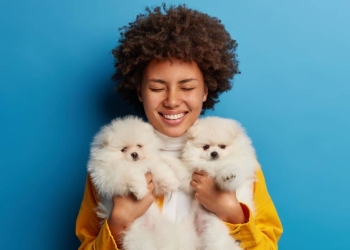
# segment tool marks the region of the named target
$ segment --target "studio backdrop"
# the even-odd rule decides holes
[[[114,69],[111,51],[118,43],[120,27],[134,20],[137,14],[144,12],[145,7],[159,5],[162,1],[78,0],[45,1],[41,0],[1,0],[0,5],[0,129],[1,136],[0,229],[2,249],[25,249],[48,250],[77,249],[79,244],[75,234],[75,221],[83,195],[90,144],[94,134],[113,118],[135,113],[113,91],[115,83],[110,79]],[[302,249],[350,249],[348,237],[350,220],[349,177],[350,78],[349,73],[350,59],[350,2],[345,0],[247,1],[211,1],[187,0],[188,6],[218,17],[238,44],[237,50],[241,74],[235,78],[232,91],[223,94],[218,106],[205,114],[236,119],[242,123],[252,140],[266,178],[268,188],[284,226],[284,233],[279,243],[279,249],[287,250]],[[163,1],[168,4],[184,3],[179,1]]]

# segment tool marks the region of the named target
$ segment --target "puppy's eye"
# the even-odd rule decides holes
[[[140,148],[143,146],[139,144],[136,146]]]
[[[222,149],[225,149],[226,147],[227,146],[222,144],[218,146]]]
[[[122,152],[126,152],[127,148],[128,147],[124,147],[121,151]]]
[[[209,149],[210,146],[208,145],[204,145],[203,148],[205,150]]]

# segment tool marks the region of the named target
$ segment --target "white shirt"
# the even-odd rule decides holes
[[[164,201],[162,210],[162,214],[166,215],[169,218],[174,221],[181,221],[190,215],[192,200],[191,196],[187,194],[180,190],[164,195]],[[155,132],[161,140],[165,146],[161,149],[163,153],[174,157],[179,158],[182,152],[182,150],[186,142],[186,133],[179,137],[174,138],[166,136],[155,130]]]

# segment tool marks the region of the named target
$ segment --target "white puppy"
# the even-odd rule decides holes
[[[103,127],[95,136],[92,144],[88,166],[88,171],[97,190],[101,199],[97,211],[98,216],[103,219],[108,218],[113,207],[112,198],[115,195],[125,196],[131,193],[139,200],[143,198],[148,192],[145,174],[150,171],[153,177],[153,181],[155,186],[154,194],[158,195],[177,190],[179,186],[179,182],[176,177],[173,171],[168,164],[171,160],[164,161],[160,157],[160,153],[161,143],[155,134],[153,127],[149,124],[136,117],[130,116],[121,119],[115,119],[110,124]],[[124,233],[123,244],[124,248],[129,250],[140,249],[167,249],[162,244],[164,239],[158,239],[159,233],[154,230],[163,230],[162,226],[166,225],[156,205],[157,204],[153,204],[144,215],[137,219],[129,229]]]
[[[253,193],[253,184],[257,167],[255,156],[255,151],[251,144],[251,141],[239,123],[234,120],[215,117],[207,117],[197,121],[188,131],[188,140],[184,148],[182,156],[183,162],[191,173],[197,170],[203,170],[213,177],[218,187],[223,190],[231,191],[236,190],[237,199],[248,206],[254,214]],[[208,250],[241,249],[238,244],[229,234],[227,226],[213,214],[202,208],[196,199],[193,204],[193,214],[198,234],[200,244],[199,249]]]

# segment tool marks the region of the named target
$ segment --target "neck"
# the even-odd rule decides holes
[[[173,154],[174,155],[179,156],[186,142],[187,134],[188,133],[186,133],[179,137],[170,137],[163,134],[156,130],[155,131],[156,135],[159,137],[162,142],[163,146],[161,150],[162,151],[165,153]]]

